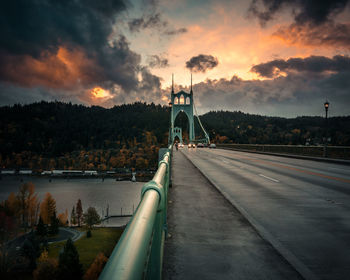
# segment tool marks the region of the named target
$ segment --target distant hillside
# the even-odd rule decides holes
[[[145,166],[149,163],[156,164],[156,155],[152,156],[151,162],[147,159],[152,151],[156,151],[158,147],[167,145],[169,122],[169,108],[159,105],[139,103],[117,106],[110,109],[95,106],[89,107],[58,102],[41,102],[28,105],[20,105],[0,107],[0,162],[2,167],[35,166],[39,169],[46,168],[51,159],[50,168],[79,168],[83,164],[88,168],[96,168],[109,169],[122,166],[132,167],[136,165],[136,157],[141,155],[145,157],[145,162],[139,161],[139,167]],[[320,117],[300,117],[292,119],[254,115],[238,112],[219,111],[206,113],[200,119],[213,140],[217,142],[263,144],[320,144],[324,135],[325,119]],[[350,145],[350,117],[331,117],[328,123],[329,130],[328,134],[332,145]],[[188,125],[186,117],[182,114],[177,118],[176,125],[182,126],[185,132]],[[85,153],[85,158],[90,157],[90,161],[84,162],[84,156],[80,161],[75,162],[76,155]],[[196,123],[196,133],[199,137],[201,133],[198,123]],[[56,158],[69,157],[61,164]],[[121,156],[125,159],[121,165],[120,161]],[[112,157],[114,163],[109,163]],[[100,155],[96,161],[96,154]],[[102,151],[113,151],[107,153]]]
[[[200,117],[212,138],[217,134],[228,137],[225,139],[221,138],[221,141],[245,144],[278,144],[305,145],[306,143],[313,144],[319,144],[323,143],[323,138],[325,134],[325,118],[319,117],[312,117],[304,116],[291,119],[276,117],[270,117],[257,115],[247,114],[240,112],[216,111],[218,112],[210,112]],[[346,117],[333,117],[328,119],[328,135],[331,145],[339,145],[350,146],[350,116]]]

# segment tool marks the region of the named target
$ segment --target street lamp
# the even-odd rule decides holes
[[[327,157],[327,149],[328,133],[328,113],[329,105],[330,105],[328,101],[326,100],[325,104],[324,102],[325,114],[325,136],[324,147],[323,156],[326,157]]]

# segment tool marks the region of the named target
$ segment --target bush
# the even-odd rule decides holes
[[[99,276],[103,269],[103,268],[108,260],[108,259],[103,253],[99,253],[96,257],[94,261],[88,269],[85,274],[83,278],[85,280],[93,280],[98,279]]]
[[[38,261],[38,265],[36,270],[34,270],[33,274],[33,278],[36,280],[44,280],[48,279],[52,280],[56,280],[58,276],[58,263],[56,259],[50,258],[49,259],[47,251],[44,251],[41,255]]]

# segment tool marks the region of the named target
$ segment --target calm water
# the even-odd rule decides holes
[[[0,181],[0,201],[5,200],[11,192],[17,193],[22,183],[29,182],[34,183],[36,192],[40,200],[44,199],[45,193],[50,192],[56,201],[56,207],[58,213],[64,212],[67,208],[69,216],[72,208],[80,197],[84,211],[90,206],[95,207],[100,215],[106,214],[107,205],[109,205],[109,215],[120,215],[121,210],[123,214],[132,214],[134,208],[136,208],[140,200],[141,189],[144,183],[140,182],[122,181],[116,181],[113,179],[105,179],[103,182],[102,179],[69,179],[53,178],[51,182],[46,178],[24,177],[3,177]],[[113,226],[127,223],[130,218],[117,218],[109,221],[108,225]],[[23,178],[23,182],[19,181]]]

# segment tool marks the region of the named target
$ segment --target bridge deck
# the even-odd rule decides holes
[[[232,205],[218,192],[186,158],[180,151],[174,150],[173,163],[173,186],[169,192],[168,221],[170,238],[166,239],[164,258],[163,279],[276,279],[302,279],[299,275],[267,242],[262,239],[252,227]]]

